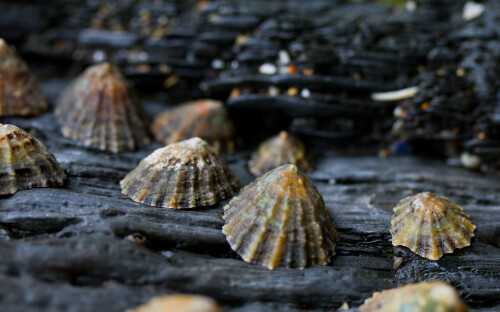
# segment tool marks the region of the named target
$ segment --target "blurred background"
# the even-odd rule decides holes
[[[317,153],[378,154],[382,157],[411,153],[439,158],[453,166],[460,166],[492,174],[497,172],[500,147],[499,63],[500,45],[499,37],[500,5],[497,1],[433,0],[390,1],[296,0],[234,1],[230,0],[200,1],[121,0],[117,1],[96,0],[86,1],[75,0],[29,1],[0,1],[0,36],[15,45],[37,75],[50,99],[54,99],[63,86],[90,64],[107,61],[117,64],[139,93],[152,115],[170,105],[197,98],[210,97],[224,101],[236,123],[237,131],[249,147],[284,129],[302,137]]]

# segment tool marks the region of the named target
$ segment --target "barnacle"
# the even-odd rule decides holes
[[[265,174],[244,188],[239,196],[235,197],[224,208],[224,216],[225,224],[222,230],[231,247],[235,251],[247,262],[263,265],[271,269],[280,266],[304,268],[308,265],[319,264],[325,265],[335,253],[335,247],[338,240],[338,235],[335,229],[331,218],[321,195],[314,184],[294,165],[284,165]]]
[[[159,207],[179,209],[214,205],[217,201],[227,198],[236,192],[241,186],[240,182],[230,169],[226,163],[208,143],[199,138],[192,138],[156,150],[140,162],[138,166],[125,177],[120,183],[123,193],[137,202]]]
[[[395,246],[400,245],[405,246],[420,256],[433,260],[437,260],[442,257],[445,253],[452,253],[454,249],[469,246],[474,233],[473,232],[476,227],[471,223],[467,214],[463,213],[461,207],[452,203],[445,197],[436,195],[429,192],[424,192],[402,199],[394,209],[394,216],[391,223],[392,244]]]
[[[235,134],[235,130],[234,125],[222,103],[218,101],[207,99],[203,99],[185,103],[161,113],[155,118],[151,126],[151,130],[155,136],[156,140],[165,144],[169,144],[194,137],[199,137],[210,143],[217,151],[234,152],[235,148],[235,144],[234,140]]]
[[[48,110],[48,105],[46,100],[40,89],[36,78],[30,71],[25,61],[16,53],[15,49],[11,47],[0,37],[0,116],[23,116],[36,115],[44,112]]]
[[[410,284],[400,287],[379,292],[375,292],[372,297],[366,300],[359,308],[360,312],[420,312],[424,311],[429,312],[439,312],[443,311],[452,312],[468,312],[468,307],[462,301],[453,287],[443,282],[425,282]]]
[[[0,124],[0,195],[13,194],[19,190],[37,187],[41,187],[62,186],[66,177],[64,170],[51,153],[46,148],[43,144],[34,137],[23,130],[13,125],[7,124]]]
[[[287,133],[286,131],[282,131],[277,135],[261,143],[257,151],[253,153],[249,162],[249,166],[250,170],[254,175],[259,176],[275,168],[285,164],[293,164],[299,167],[303,171],[308,171],[310,168],[309,164],[306,158],[306,152],[304,144],[300,139]]]
[[[117,153],[117,152],[134,150],[150,143],[149,134],[146,126],[147,122],[141,106],[129,89],[125,80],[118,70],[107,62],[90,67],[81,75],[64,91],[58,100],[55,112],[62,126],[62,132],[65,137],[81,142],[86,146],[90,146]]]

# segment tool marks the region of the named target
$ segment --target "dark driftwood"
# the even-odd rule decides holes
[[[273,271],[243,262],[228,246],[222,233],[222,203],[210,208],[178,211],[152,208],[132,201],[120,192],[118,181],[144,157],[160,145],[154,144],[142,151],[115,155],[82,148],[60,136],[53,113],[30,119],[4,118],[0,122],[10,122],[30,131],[42,140],[67,170],[68,180],[64,188],[31,189],[0,198],[0,311],[123,311],[147,301],[151,296],[179,292],[204,294],[216,298],[230,311],[331,311],[347,301],[353,310],[374,291],[423,280],[444,280],[454,285],[469,305],[479,311],[500,311],[500,180],[460,169],[448,167],[436,161],[409,157],[386,159],[371,157],[324,157],[318,160],[316,169],[310,175],[323,195],[341,237],[336,256],[328,266],[316,266],[302,270],[278,268]],[[440,261],[429,261],[414,255],[406,249],[391,247],[389,230],[392,208],[402,197],[424,190],[445,194],[453,201],[463,206],[477,228],[472,246],[445,256]],[[245,185],[253,179],[246,168],[247,152],[227,157],[233,169]],[[133,233],[142,233],[148,240],[144,246],[124,238]],[[392,268],[394,256],[403,256],[403,267],[396,271]],[[51,98],[59,88],[57,83],[50,83],[46,90]],[[151,114],[163,108],[150,102],[147,108]]]

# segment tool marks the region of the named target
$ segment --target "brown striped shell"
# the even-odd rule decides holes
[[[304,268],[309,265],[319,264],[326,265],[335,253],[335,248],[338,238],[333,222],[321,196],[316,187],[295,165],[284,165],[273,170],[258,178],[242,190],[240,195],[232,199],[224,208],[224,216],[225,224],[222,230],[232,249],[240,255],[246,262],[263,265],[270,269],[280,266]]]
[[[0,195],[12,194],[20,190],[38,187],[43,187],[62,186],[66,177],[64,170],[54,157],[41,142],[34,137],[23,130],[13,125],[7,124],[0,124]]]
[[[142,108],[130,90],[124,78],[117,69],[108,63],[102,63],[90,67],[69,86],[63,92],[58,100],[55,112],[62,126],[62,132],[65,137],[81,142],[85,145],[112,152],[131,151],[150,143],[146,118]]]
[[[469,246],[474,233],[475,226],[471,223],[467,214],[463,213],[461,207],[452,203],[445,197],[436,195],[429,192],[423,192],[412,196],[408,197],[400,201],[394,209],[394,216],[391,222],[392,243],[394,246],[401,245],[407,247],[415,253],[423,257],[433,260],[437,260],[442,257],[445,253],[452,253],[454,249]]]
[[[36,115],[48,111],[48,105],[35,77],[30,71],[25,61],[20,58],[15,49],[11,47],[0,37],[0,116],[25,116]]]
[[[199,137],[205,140],[209,143],[219,152],[227,152],[232,153],[235,149],[235,144],[234,140],[235,134],[235,127],[229,115],[222,102],[208,99],[201,99],[194,101],[185,103],[161,113],[155,118],[151,125],[151,131],[155,135],[156,140],[165,144],[169,144],[194,137]]]
[[[208,297],[196,295],[190,295],[178,294],[174,295],[154,297],[147,303],[132,310],[127,310],[127,312],[223,312],[224,310],[218,305],[216,301]]]
[[[379,292],[375,292],[372,297],[366,300],[359,308],[360,312],[399,312],[403,311],[408,312],[440,312],[444,311],[449,312],[467,312],[469,309],[463,302],[453,287],[443,282],[438,281],[436,282],[423,282],[412,284],[408,284],[404,286]]]
[[[123,193],[136,201],[152,206],[179,209],[213,205],[220,200],[227,198],[240,189],[241,183],[232,172],[226,163],[208,143],[198,137],[172,144],[156,150],[140,162],[138,166],[125,177],[120,183]]]
[[[249,162],[249,170],[256,176],[260,176],[275,168],[285,164],[293,164],[299,167],[302,171],[306,171],[310,170],[310,165],[306,158],[306,152],[304,143],[298,138],[289,134],[284,130],[277,135],[266,140],[259,146],[257,151],[253,153]]]

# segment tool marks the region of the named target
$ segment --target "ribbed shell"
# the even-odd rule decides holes
[[[213,205],[220,200],[228,198],[241,188],[241,183],[228,167],[226,163],[208,143],[198,137],[172,144],[156,150],[140,162],[138,166],[125,177],[120,183],[123,193],[135,201],[158,207],[179,209]]]
[[[164,296],[158,297],[154,297],[147,303],[132,310],[127,310],[127,312],[223,312],[224,310],[218,305],[216,301],[208,297],[196,295],[183,295],[179,294],[177,295]]]
[[[19,190],[37,187],[43,187],[62,186],[66,177],[64,170],[54,157],[41,142],[23,130],[13,125],[7,124],[0,124],[0,195],[13,194]]]
[[[102,63],[90,67],[69,86],[63,92],[58,100],[55,112],[62,126],[62,132],[65,137],[81,142],[85,145],[112,152],[131,151],[150,143],[146,118],[142,108],[128,87],[126,81],[117,69],[108,63]]]
[[[394,208],[394,216],[391,223],[392,244],[406,246],[415,253],[423,257],[433,260],[437,260],[442,257],[445,253],[452,253],[454,249],[469,246],[474,233],[475,226],[471,223],[467,214],[463,213],[461,207],[452,203],[445,197],[436,195],[429,192],[424,192],[406,198],[400,201],[398,205]]]
[[[284,165],[273,170],[262,176],[244,188],[239,196],[235,197],[224,208],[224,216],[225,224],[222,230],[232,249],[240,255],[246,262],[263,265],[270,269],[280,266],[303,268],[309,265],[318,264],[326,265],[335,253],[335,248],[338,237],[332,220],[321,195],[314,184],[294,165]]]
[[[16,52],[14,48],[12,48],[0,37],[0,116],[22,116],[37,115],[48,110],[48,105],[35,77],[30,71],[27,64],[20,57]]]
[[[173,108],[165,111],[156,116],[151,126],[151,130],[155,136],[156,140],[165,144],[169,144],[194,137],[198,137],[202,138],[208,142],[219,152],[234,152],[235,148],[235,144],[234,140],[235,134],[235,130],[234,125],[227,111],[221,102],[208,99],[203,99],[185,103]]]
[[[371,298],[365,300],[364,304],[360,306],[360,312],[428,312],[468,312],[468,307],[462,301],[453,287],[443,282],[422,282],[414,284],[410,284],[397,288],[387,290],[380,292],[375,292]]]
[[[256,176],[260,176],[275,168],[285,164],[293,164],[299,167],[302,171],[306,171],[310,170],[310,166],[306,158],[306,151],[304,143],[298,138],[289,134],[284,130],[277,135],[268,139],[262,143],[260,145],[257,151],[253,153],[249,162],[249,170]]]

